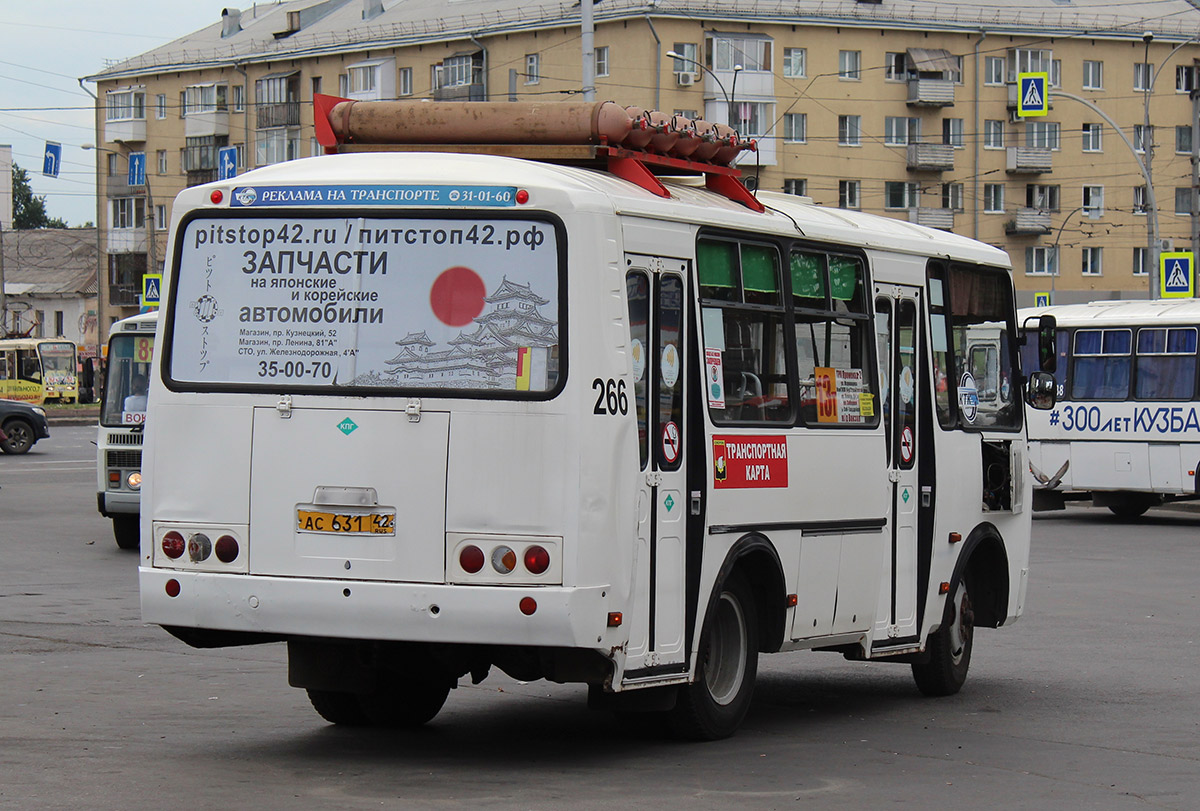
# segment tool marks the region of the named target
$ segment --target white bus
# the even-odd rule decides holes
[[[97,507],[102,515],[112,520],[116,544],[123,549],[134,549],[139,547],[139,521],[142,477],[141,470],[142,449],[151,361],[153,357],[157,312],[148,312],[115,322],[110,329],[97,441]]]
[[[667,158],[668,169],[706,172],[706,185],[651,176],[652,154],[629,159],[612,146],[587,147],[601,169],[483,154],[407,153],[367,144],[364,151],[288,162],[182,192],[176,201],[147,435],[140,580],[144,618],[197,647],[287,640],[290,684],[306,689],[321,717],[343,724],[416,725],[432,719],[461,677],[483,680],[493,665],[514,678],[586,683],[594,706],[664,713],[681,736],[709,739],[733,734],[750,704],[759,653],[809,649],[909,663],[922,692],[953,694],[967,676],[975,628],[1011,624],[1025,605],[1030,540],[1029,485],[1011,270],[1004,252],[963,237],[778,194],[749,195],[727,168]],[[986,402],[957,358],[973,329],[995,333],[1007,392]],[[1052,396],[1053,379],[1039,372],[1029,387],[1043,401]],[[487,105],[534,116],[553,105]],[[413,107],[436,118],[447,104]]]
[[[1057,371],[1059,404],[1052,410],[1031,416],[1029,423],[1030,455],[1035,469],[1035,509],[1061,509],[1067,499],[1088,499],[1121,517],[1136,518],[1155,505],[1200,497],[1196,474],[1200,461],[1200,398],[1197,391],[1197,331],[1200,326],[1200,301],[1186,300],[1105,301],[1021,310],[1022,316],[1053,315],[1057,323]]]

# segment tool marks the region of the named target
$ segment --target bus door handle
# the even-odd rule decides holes
[[[698,516],[701,514],[702,504],[702,495],[701,491],[691,491],[690,508],[691,516]]]
[[[292,399],[291,395],[282,395],[277,403],[276,408],[279,414],[282,419],[289,419],[292,415]]]
[[[922,507],[927,508],[931,505],[932,493],[932,486],[923,486],[921,489],[921,501]]]
[[[652,487],[658,487],[662,482],[662,476],[661,472],[655,471],[646,472],[646,476],[645,478],[647,486]]]

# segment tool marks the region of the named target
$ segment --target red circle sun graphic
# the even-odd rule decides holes
[[[471,269],[463,266],[454,266],[440,273],[433,284],[430,293],[430,303],[435,316],[443,323],[452,327],[460,327],[471,323],[483,310],[485,303],[486,289],[483,281],[477,273]]]

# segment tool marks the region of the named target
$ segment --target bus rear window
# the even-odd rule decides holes
[[[174,306],[166,364],[173,387],[307,390],[370,393],[441,390],[520,396],[556,391],[564,361],[561,344],[561,233],[553,223],[531,219],[390,217],[244,216],[198,217],[186,223],[177,237]]]

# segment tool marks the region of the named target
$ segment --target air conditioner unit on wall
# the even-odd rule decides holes
[[[1160,252],[1167,253],[1174,251],[1174,238],[1164,238],[1160,240]]]
[[[678,85],[682,87],[687,87],[693,85],[696,79],[694,74],[687,72],[683,72],[679,73],[676,73],[676,80]]]

